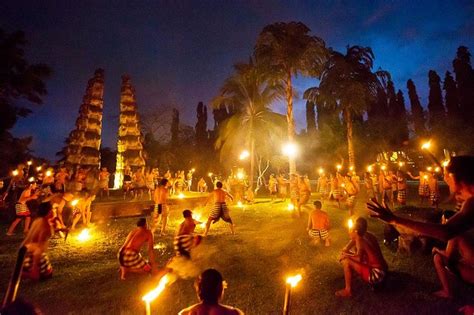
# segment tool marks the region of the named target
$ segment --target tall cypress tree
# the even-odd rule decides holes
[[[456,83],[454,79],[449,71],[446,71],[445,77],[443,85],[443,89],[445,90],[445,101],[447,113],[447,117],[450,121],[457,122],[460,116],[460,111],[457,93]]]
[[[410,78],[407,82],[408,95],[410,100],[411,114],[413,124],[415,133],[417,137],[423,137],[426,133],[425,119],[424,112],[419,100],[414,82]]]
[[[430,70],[428,75],[429,77],[429,99],[428,97],[429,124],[431,131],[439,134],[442,125],[445,118],[445,111],[444,109],[440,81],[441,81],[439,76],[434,70]]]
[[[314,132],[316,129],[316,122],[315,109],[315,105],[313,102],[307,101],[306,104],[306,111],[307,133],[310,134],[314,133]]]
[[[474,119],[474,72],[470,60],[471,53],[470,55],[468,48],[464,46],[460,46],[457,51],[457,55],[453,62],[453,66],[457,84],[460,109],[462,115],[466,122],[472,124],[472,119]]]
[[[386,93],[387,101],[388,114],[391,124],[393,124],[398,120],[397,113],[398,109],[397,102],[397,98],[393,81],[389,80],[387,83],[387,89]],[[398,137],[398,133],[397,128],[394,126],[390,128],[385,128],[385,134],[388,138],[391,146],[394,147],[398,147],[399,143]]]
[[[404,96],[401,90],[398,90],[398,92],[396,98],[396,102],[397,108],[396,113],[397,121],[396,119],[397,133],[397,139],[396,139],[399,145],[401,145],[409,139],[409,131],[408,126],[406,109],[405,105]]]
[[[197,120],[195,128],[196,143],[199,147],[206,143],[207,139],[208,139],[207,128],[207,106],[206,106],[201,102],[199,102],[197,106]]]

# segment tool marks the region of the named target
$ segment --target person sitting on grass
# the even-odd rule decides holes
[[[176,256],[182,256],[189,259],[191,258],[191,249],[195,247],[200,243],[202,239],[202,235],[194,235],[196,225],[202,223],[193,219],[192,211],[187,209],[183,211],[184,221],[180,225],[176,235],[174,239],[174,247]]]
[[[229,210],[226,203],[226,199],[227,197],[233,200],[233,196],[226,191],[222,189],[223,185],[219,180],[216,184],[216,188],[209,196],[206,202],[206,204],[213,199],[214,203],[214,207],[211,212],[207,221],[204,236],[207,236],[210,228],[211,222],[214,223],[218,222],[221,217],[224,221],[229,223],[232,234],[235,234],[233,221],[229,214]]]
[[[434,247],[432,251],[435,268],[442,286],[442,289],[434,293],[434,295],[444,298],[451,298],[453,295],[452,289],[449,282],[449,275],[451,274],[457,276],[462,280],[471,284],[474,284],[474,239],[468,234],[466,233],[449,240],[445,250]],[[449,210],[443,211],[442,223],[446,224],[449,220],[456,212]]]
[[[363,218],[358,218],[355,223],[354,227],[350,232],[351,241],[344,247],[341,253],[340,260],[343,266],[345,282],[345,288],[336,292],[335,295],[341,297],[351,297],[352,293],[352,276],[354,272],[360,275],[363,280],[373,286],[381,284],[384,280],[388,270],[388,266],[384,258],[376,238],[373,234],[367,231],[367,221]]]
[[[330,246],[329,232],[328,232],[330,224],[329,223],[329,217],[326,212],[321,210],[322,209],[322,205],[321,201],[316,201],[312,204],[314,204],[314,208],[309,215],[307,230],[309,235],[312,239],[312,244],[318,244],[321,240],[325,242],[325,246]]]
[[[153,249],[153,234],[148,228],[147,223],[145,218],[140,218],[137,223],[137,227],[129,233],[123,245],[120,249],[117,256],[120,264],[120,279],[125,280],[126,272],[143,273],[148,273],[152,271],[155,265]],[[146,242],[148,246],[149,263],[143,259],[140,253],[140,249]]]
[[[195,288],[200,302],[180,311],[178,315],[194,315],[201,314],[224,315],[243,315],[244,313],[240,309],[225,305],[220,303],[223,297],[224,289],[226,288],[226,284],[221,274],[216,269],[206,269],[195,282]]]
[[[50,203],[46,202],[39,205],[37,215],[39,216],[34,221],[25,239],[22,244],[27,250],[23,265],[22,277],[34,280],[44,280],[52,277],[53,269],[46,253],[49,245],[49,240],[53,234],[53,230],[51,222],[53,217],[52,207]]]

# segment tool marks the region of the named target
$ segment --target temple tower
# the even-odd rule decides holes
[[[74,166],[94,167],[99,168],[100,164],[100,151],[103,107],[104,79],[104,69],[95,69],[94,77],[89,80],[83,100],[79,110],[79,115],[76,121],[74,130],[69,135],[67,142],[67,148],[65,154],[65,160],[66,164]]]
[[[140,129],[139,116],[137,112],[137,106],[135,98],[135,92],[131,84],[130,77],[127,75],[123,75],[122,80],[120,104],[120,110],[118,136],[117,147],[116,171],[114,179],[114,188],[118,189],[122,186],[124,169],[127,165],[134,171],[141,167],[145,167],[145,162],[143,150],[143,140]]]

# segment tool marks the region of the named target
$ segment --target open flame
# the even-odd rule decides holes
[[[295,206],[291,203],[289,204],[288,205],[287,210],[289,211],[293,211],[295,208]]]
[[[431,140],[428,141],[422,144],[421,149],[425,150],[429,150],[431,146]]]
[[[287,277],[286,279],[286,283],[290,285],[292,288],[296,287],[298,283],[302,280],[302,276],[301,274],[297,274],[297,275]]]
[[[81,242],[85,242],[89,240],[90,240],[91,236],[90,231],[88,228],[84,228],[81,232],[77,237],[77,240]]]
[[[186,196],[182,193],[179,193],[178,198],[180,199],[184,199],[185,197]]]
[[[169,283],[170,279],[169,275],[167,274],[165,274],[160,280],[157,287],[149,292],[145,295],[142,298],[142,300],[148,303],[150,303],[158,297],[162,292],[165,288],[168,283]]]
[[[347,223],[347,225],[349,229],[350,232],[353,228],[354,226],[354,223],[352,219],[349,219]]]

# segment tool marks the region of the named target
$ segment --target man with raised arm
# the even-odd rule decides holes
[[[206,202],[207,205],[212,199],[214,202],[214,206],[209,216],[204,234],[204,236],[207,236],[211,223],[217,223],[221,217],[224,221],[229,223],[232,234],[234,234],[234,226],[231,216],[230,218],[229,210],[226,203],[226,198],[234,199],[232,195],[222,188],[223,186],[222,182],[218,181],[216,184],[216,189],[212,192],[210,194]]]

